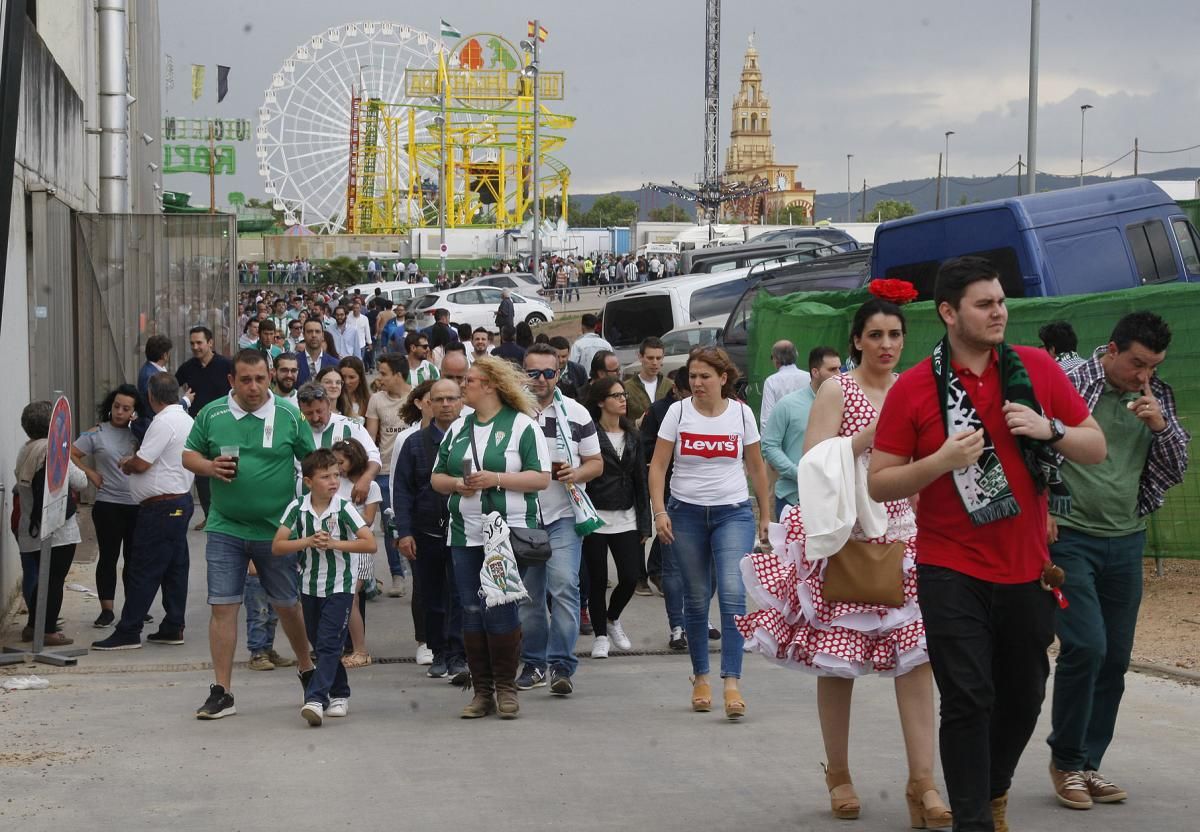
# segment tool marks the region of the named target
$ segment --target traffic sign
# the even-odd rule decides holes
[[[439,248],[440,252],[443,256],[447,254],[448,250],[448,245],[445,243],[441,243]]]
[[[72,420],[69,402],[64,396],[59,396],[52,411],[47,442],[47,454],[43,513],[40,526],[40,536],[45,539],[65,523],[68,494],[67,484],[72,436]]]

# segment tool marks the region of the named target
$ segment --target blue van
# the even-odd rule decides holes
[[[899,278],[913,283],[924,300],[932,297],[934,279],[941,261],[955,256],[976,255],[990,259],[997,267],[1008,297],[1056,296],[1099,292],[1174,281],[1200,282],[1200,236],[1180,206],[1152,182],[1144,179],[1131,179],[957,207],[883,223],[877,228],[871,256],[871,278]]]

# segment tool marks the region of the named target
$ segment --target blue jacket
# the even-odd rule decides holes
[[[398,537],[414,536],[418,533],[445,538],[448,516],[448,496],[435,492],[430,481],[437,451],[444,434],[434,422],[427,427],[410,435],[399,449],[393,449],[398,455],[395,468],[396,472],[390,484],[392,491],[391,502]],[[427,446],[432,439],[433,456],[428,453]]]
[[[302,349],[297,353],[298,363],[298,369],[297,388],[311,379],[311,374],[309,368],[309,358],[307,352]],[[328,353],[323,352],[321,357],[320,370],[330,367],[337,368],[339,361]]]

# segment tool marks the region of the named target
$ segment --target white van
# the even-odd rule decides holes
[[[647,337],[661,335],[695,321],[728,315],[747,288],[768,272],[760,265],[756,268],[744,268],[712,274],[694,274],[642,284],[609,297],[602,310],[603,336],[611,344],[622,363],[633,360],[641,343]]]
[[[382,296],[396,303],[401,303],[410,308],[414,300],[434,290],[434,285],[428,282],[415,284],[410,284],[404,281],[390,281],[386,282],[360,284],[349,288],[346,293],[353,294],[357,289],[368,302],[374,295],[377,288],[381,290]]]

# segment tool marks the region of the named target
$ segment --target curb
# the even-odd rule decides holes
[[[1130,670],[1147,675],[1168,679],[1182,684],[1195,685],[1200,685],[1200,672],[1173,667],[1156,663],[1130,662]]]

